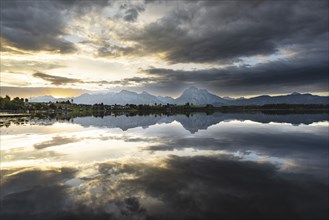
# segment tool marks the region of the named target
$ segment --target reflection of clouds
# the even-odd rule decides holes
[[[179,122],[152,125],[149,129],[136,128],[123,132],[119,129],[104,127],[83,127],[67,123],[56,123],[44,129],[39,125],[15,127],[17,133],[6,134],[2,137],[1,162],[3,180],[1,184],[2,215],[7,219],[105,219],[240,219],[252,217],[257,219],[325,219],[328,205],[328,127],[322,124],[294,126],[275,123],[265,124],[249,121],[238,121],[234,120],[220,123],[194,133],[187,132]],[[46,166],[71,167],[45,170],[32,169],[28,167],[48,167]]]
[[[50,164],[54,162],[65,165],[70,162],[75,163],[88,163],[96,161],[117,160],[152,160],[169,155],[187,156],[206,155],[213,153],[236,155],[239,151],[239,156],[247,160],[262,161],[270,162],[288,171],[307,172],[322,178],[328,178],[327,170],[328,138],[327,127],[302,125],[297,127],[286,124],[261,124],[249,121],[230,121],[212,126],[205,130],[192,134],[186,131],[176,122],[169,124],[158,124],[146,129],[136,128],[122,133],[119,129],[99,128],[93,127],[87,128],[79,127],[79,129],[66,123],[56,123],[56,129],[49,134],[46,132],[27,136],[22,134],[18,136],[12,135],[2,136],[2,166],[6,167],[19,166],[40,166],[40,164]],[[5,149],[17,142],[19,137],[20,143],[25,148]],[[33,133],[34,125],[29,129]],[[69,126],[69,130],[65,131],[66,126]],[[249,155],[253,151],[253,158]]]
[[[208,157],[177,157],[173,156],[154,164],[137,163],[129,162],[125,163],[111,162],[101,163],[72,169],[64,168],[53,170],[25,170],[14,173],[6,171],[1,186],[3,190],[1,199],[4,205],[1,215],[16,219],[22,217],[27,212],[31,214],[26,218],[44,219],[68,219],[72,218],[81,219],[210,219],[262,219],[325,219],[329,216],[327,212],[328,202],[328,185],[307,175],[292,174],[288,176],[269,164],[244,161],[232,156]],[[162,166],[158,166],[160,162],[165,164]]]
[[[80,132],[63,132],[51,134],[17,135],[7,135],[7,137],[2,140],[1,151],[1,163],[2,167],[14,167],[35,166],[37,167],[43,164],[53,165],[54,163],[67,165],[68,163],[102,161],[110,158],[115,159],[126,157],[130,155],[134,155],[134,152],[138,153],[140,147],[150,142],[157,143],[157,138],[151,137],[144,137],[139,134],[124,134],[98,129],[94,129],[90,133],[88,129]],[[13,147],[17,146],[18,140],[20,147]],[[80,155],[76,155],[78,151]]]
[[[63,156],[64,155],[57,152],[51,151],[38,151],[32,150],[34,151],[29,151],[19,148],[15,149],[5,150],[1,151],[0,158],[2,162],[3,163],[11,161],[30,160],[36,160],[42,158],[50,158]],[[4,164],[2,164],[2,167],[4,167]]]
[[[69,137],[55,136],[56,137],[52,137],[52,139],[48,141],[43,142],[35,144],[34,147],[36,149],[42,149],[55,146],[62,145],[70,143],[78,142],[80,140],[78,139],[73,137]]]
[[[276,130],[271,127],[260,128],[256,125],[251,127],[246,131],[240,131],[238,127],[229,129],[215,129],[209,134],[203,134],[191,137],[185,137],[174,139],[164,139],[158,144],[151,144],[143,149],[153,152],[160,152],[164,151],[168,152],[176,150],[183,150],[187,148],[191,148],[202,151],[209,150],[216,151],[223,151],[234,155],[238,152],[241,157],[245,159],[257,161],[263,160],[277,164],[281,164],[283,169],[302,169],[302,172],[306,172],[311,173],[322,178],[328,178],[327,168],[328,160],[328,134],[323,132],[323,129],[316,133],[311,130],[304,129],[294,130],[287,129],[287,127],[281,126],[284,131]],[[253,152],[254,157],[250,157],[250,152]]]

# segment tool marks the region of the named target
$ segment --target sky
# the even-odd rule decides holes
[[[271,1],[252,0],[244,1],[178,1],[136,0],[132,1],[90,0],[0,0],[1,24],[1,96],[7,95],[26,97],[48,95],[56,97],[70,97],[85,93],[96,93],[126,89],[137,92],[146,91],[156,95],[179,96],[184,89],[193,86],[207,89],[218,96],[247,97],[266,94],[275,95],[296,92],[328,95],[329,86],[328,61],[328,1],[317,0],[313,1]]]

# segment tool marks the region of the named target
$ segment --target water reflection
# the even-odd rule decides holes
[[[1,119],[6,126],[1,127],[1,218],[6,219],[251,219],[328,219],[328,115],[276,115],[228,114],[216,113],[212,115],[207,114],[159,116],[107,116],[102,118],[90,117],[79,117],[67,120],[29,118],[19,119],[11,118],[8,127],[8,120]]]
[[[164,124],[171,123],[175,121],[179,122],[184,128],[192,133],[194,133],[202,129],[206,129],[211,126],[223,122],[233,120],[245,121],[248,120],[261,123],[269,123],[273,122],[278,123],[287,123],[295,125],[299,125],[304,124],[308,125],[316,122],[327,121],[329,118],[328,114],[265,114],[259,113],[255,114],[237,113],[222,113],[216,112],[212,114],[201,113],[184,115],[185,114],[177,115],[131,115],[97,116],[74,117],[67,115],[49,115],[31,118],[27,117],[14,118],[10,117],[6,118],[5,117],[0,120],[0,127],[4,126],[8,127],[12,124],[16,124],[16,125],[29,123],[32,124],[36,123],[39,124],[50,125],[56,122],[65,122],[65,121],[79,124],[85,127],[91,126],[113,128],[119,128],[124,131],[133,128],[140,127],[147,128],[152,125],[165,123]]]

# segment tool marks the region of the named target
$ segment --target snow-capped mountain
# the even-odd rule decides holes
[[[95,94],[83,94],[73,99],[74,103],[81,104],[90,104],[101,103],[109,105],[119,104],[117,105],[134,104],[149,104],[162,103],[157,97],[146,92],[138,93],[126,90],[123,90],[117,93]]]
[[[183,91],[182,95],[175,99],[168,96],[155,96],[147,92],[138,93],[126,90],[123,90],[117,93],[111,92],[103,94],[83,94],[77,97],[56,99],[51,96],[43,96],[31,98],[29,102],[50,102],[71,100],[75,103],[80,104],[92,104],[101,103],[109,105],[119,104],[117,105],[134,104],[145,104],[154,105],[155,103],[160,104],[172,104],[183,105],[187,103],[199,106],[203,106],[209,104],[216,106],[243,105],[254,105],[277,104],[329,104],[329,97],[319,96],[308,94],[302,94],[295,92],[289,95],[273,96],[264,95],[247,99],[243,98],[234,99],[222,98],[209,92],[205,89],[199,89],[195,87],[191,87]]]
[[[156,98],[164,104],[170,104],[174,103],[175,99],[171,98],[173,97],[166,96],[162,97],[164,96],[156,96],[158,97]]]
[[[123,90],[117,93],[95,94],[83,94],[73,99],[74,103],[81,104],[90,104],[101,103],[110,105],[117,104],[121,105],[130,104],[148,104],[152,105],[156,103],[159,104],[185,104],[188,102],[195,105],[203,105],[215,103],[225,103],[228,101],[210,93],[205,89],[199,89],[195,87],[190,87],[184,91],[182,95],[176,99],[168,96],[155,96],[147,92],[138,93],[126,90]]]
[[[177,104],[182,104],[189,103],[195,105],[203,105],[217,103],[221,103],[223,104],[227,102],[229,100],[226,100],[208,92],[206,89],[199,89],[195,87],[190,87],[183,92],[181,96],[176,99],[175,99],[174,103]]]

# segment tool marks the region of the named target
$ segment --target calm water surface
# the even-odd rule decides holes
[[[132,116],[79,117],[67,120],[28,118],[0,118],[1,134],[1,219],[8,219],[328,219],[328,114],[300,115],[228,114],[216,113],[211,115],[202,114],[166,116]]]

